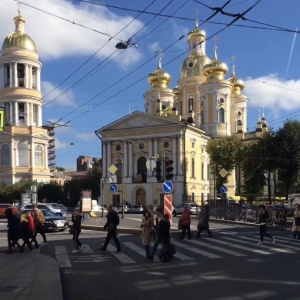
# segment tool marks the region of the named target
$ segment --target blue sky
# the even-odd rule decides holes
[[[42,85],[44,97],[43,116],[43,123],[57,122],[63,126],[56,129],[56,164],[74,171],[78,155],[101,157],[101,144],[94,131],[136,110],[144,111],[144,93],[149,87],[147,80],[148,74],[157,68],[156,50],[162,50],[163,69],[172,75],[171,88],[176,86],[182,61],[188,56],[187,33],[195,27],[195,19],[198,14],[200,28],[206,32],[208,39],[206,46],[206,54],[212,59],[215,43],[212,37],[217,36],[217,45],[218,58],[229,66],[228,78],[231,74],[232,57],[235,56],[236,75],[245,81],[246,86],[243,93],[249,97],[248,127],[250,131],[255,128],[259,114],[264,113],[269,123],[275,129],[281,126],[286,119],[299,119],[300,113],[300,55],[300,38],[294,31],[300,28],[300,0],[233,0],[222,10],[227,13],[238,14],[257,4],[254,8],[244,15],[247,20],[240,20],[219,33],[234,17],[218,13],[207,22],[202,23],[215,12],[210,8],[221,7],[227,0],[138,0],[111,0],[107,1],[91,0],[83,1],[71,0],[22,0],[20,5],[21,13],[26,20],[25,31],[36,43],[43,67],[42,72]],[[17,15],[19,1],[11,0],[0,0],[0,40],[4,40],[6,36],[14,30],[13,17]],[[127,41],[131,37],[132,46],[125,50],[116,50],[115,45],[121,40]]]

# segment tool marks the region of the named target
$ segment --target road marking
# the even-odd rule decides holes
[[[111,252],[115,257],[123,263],[125,264],[136,263],[136,262],[122,252],[118,253],[114,253],[115,250],[116,252],[116,248],[110,244],[109,244],[107,248],[107,250]]]
[[[244,254],[231,250],[220,247],[207,244],[203,242],[193,240],[189,240],[188,242],[196,244],[202,246],[206,247],[219,251],[239,257],[243,256],[247,256],[248,255]]]
[[[222,258],[222,257],[206,251],[198,249],[198,248],[191,247],[185,244],[184,244],[177,242],[173,241],[175,242],[173,242],[175,246],[181,247],[187,249],[189,251],[194,252],[203,256],[211,258]]]

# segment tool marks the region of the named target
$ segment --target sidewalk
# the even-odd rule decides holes
[[[59,269],[56,260],[46,255],[39,254],[39,250],[33,250],[35,251],[22,253],[16,252],[12,254],[7,254],[1,253],[0,264],[0,299],[11,300],[17,299],[20,300],[38,300],[42,299],[57,300],[62,300],[63,298]]]

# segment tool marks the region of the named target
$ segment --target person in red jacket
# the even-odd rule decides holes
[[[192,239],[190,227],[191,221],[191,213],[187,206],[184,206],[183,209],[182,218],[181,216],[182,224],[182,231],[180,239],[184,239],[186,231],[187,231],[188,239]]]
[[[38,242],[37,241],[35,237],[34,237],[36,232],[35,227],[34,218],[32,214],[33,213],[28,213],[26,216],[26,220],[27,218],[29,228],[31,241],[30,242],[35,244],[35,248],[39,248]]]

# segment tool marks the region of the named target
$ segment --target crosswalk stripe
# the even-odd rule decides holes
[[[131,242],[123,242],[122,244],[126,245],[129,248],[139,254],[143,256],[145,256],[145,250],[143,248],[139,247],[133,243]]]
[[[244,254],[231,250],[220,247],[207,244],[206,243],[194,240],[190,240],[187,242],[193,243],[199,245],[203,247],[206,247],[229,254],[240,257],[242,256],[246,256],[248,255]]]
[[[55,253],[57,262],[60,268],[71,268],[72,266],[70,260],[70,258],[68,254],[67,250],[65,246],[55,246]]]
[[[88,244],[83,244],[84,246],[84,250],[83,248],[82,253],[90,254],[94,253],[94,252]]]
[[[115,250],[116,252],[116,248],[110,244],[109,244],[107,248],[107,250],[111,252],[115,257],[123,263],[126,264],[137,263],[128,256],[122,252],[120,253],[114,253]]]
[[[180,247],[184,248],[189,251],[194,252],[198,254],[202,255],[206,257],[213,258],[222,258],[221,256],[217,255],[214,254],[203,250],[201,250],[197,248],[191,247],[185,244],[173,241],[174,245]]]
[[[221,244],[230,246],[231,247],[241,249],[245,251],[259,254],[266,255],[271,255],[272,253],[266,251],[260,250],[253,248],[247,247],[240,245],[233,244],[225,241],[213,239],[210,238],[211,243],[212,242]],[[235,243],[238,240],[234,239],[233,239]],[[223,238],[225,238],[224,236]]]
[[[299,248],[291,246],[285,244],[281,244],[277,242],[280,240],[276,239],[276,248],[272,247],[272,249],[278,252],[294,253],[296,253],[292,251],[290,252],[286,249],[297,250]],[[254,239],[249,237],[242,236],[239,238],[251,241],[257,242],[258,241]],[[270,246],[265,245],[261,244],[263,245],[259,245],[259,247],[268,248],[270,248]],[[285,249],[277,248],[277,246],[282,247]]]

